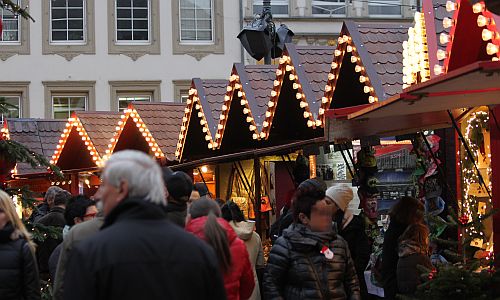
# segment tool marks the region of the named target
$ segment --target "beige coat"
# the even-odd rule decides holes
[[[256,271],[256,269],[264,268],[265,266],[262,243],[260,238],[258,234],[254,231],[254,223],[245,221],[241,222],[237,222],[231,221],[230,224],[238,236],[239,238],[243,240],[246,246],[253,269],[255,281],[255,287],[253,292],[249,300],[260,300],[261,296]]]
[[[63,282],[67,263],[69,256],[71,250],[77,242],[81,241],[94,234],[98,232],[104,221],[104,217],[97,217],[97,218],[78,224],[74,225],[65,237],[62,244],[62,248],[57,267],[53,290],[54,299],[59,300],[63,298]]]

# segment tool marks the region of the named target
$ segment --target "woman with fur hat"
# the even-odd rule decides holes
[[[0,298],[4,300],[25,299],[27,300],[40,299],[40,289],[38,271],[35,256],[35,245],[25,227],[19,218],[11,198],[8,194],[0,189]]]
[[[326,200],[333,205],[333,220],[336,226],[338,234],[346,240],[350,250],[360,284],[361,294],[363,300],[368,296],[366,286],[364,279],[364,271],[368,263],[371,251],[368,236],[366,236],[364,219],[360,216],[354,215],[348,207],[354,196],[353,193],[352,188],[346,184],[329,187],[326,192]]]

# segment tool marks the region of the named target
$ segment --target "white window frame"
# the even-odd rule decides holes
[[[52,25],[52,4],[49,0],[49,44],[54,45],[86,45],[87,43],[87,12],[86,14],[87,8],[87,1],[85,0],[82,1],[83,5],[82,7],[83,15],[83,40],[81,41],[73,41],[69,40],[63,41],[53,41],[52,38],[52,30],[53,32]],[[67,13],[66,20],[67,22],[69,18],[68,14]],[[66,32],[70,31],[69,30],[69,26],[67,26]],[[68,10],[68,6],[66,6],[66,10]]]
[[[123,112],[123,110],[120,110],[120,98],[140,98],[138,97],[146,98],[146,97],[150,99],[148,100],[144,100],[138,101],[136,102],[143,103],[149,103],[153,102],[153,93],[144,92],[142,93],[138,92],[140,93],[118,93],[117,96],[117,104],[118,110],[119,112]],[[135,100],[131,101],[127,100],[123,100],[126,101],[133,102],[137,100]]]
[[[289,11],[290,9],[290,1],[288,0],[272,0],[271,3],[271,7],[273,6],[286,5],[287,7],[287,14],[273,14],[273,17],[288,17],[290,13]],[[261,7],[263,3],[262,0],[252,0],[252,9],[254,16],[255,14],[259,14],[262,12],[260,11],[254,11],[254,6],[256,5],[260,5]]]
[[[147,12],[148,24],[148,40],[136,40],[138,41],[130,40],[118,40],[118,7],[117,0],[113,0],[115,1],[115,16],[114,20],[115,24],[115,44],[118,45],[150,45],[152,40],[151,34],[152,34],[151,28],[152,24],[151,7],[151,0],[147,0],[147,6],[148,14]],[[133,20],[135,20],[131,17],[130,19],[132,24],[132,38],[133,36]],[[131,7],[133,11],[133,1],[131,1]]]
[[[0,40],[0,45],[21,45],[22,38],[21,36],[22,32],[21,27],[22,26],[21,21],[22,18],[19,16],[17,16],[17,29],[18,37],[17,41],[3,41],[3,33],[7,29],[3,28],[1,35],[2,40]],[[3,20],[4,22],[4,11],[6,11],[5,7],[4,9],[0,9],[0,20]],[[14,0],[12,1],[19,5],[21,4],[22,6],[21,0]]]
[[[182,38],[182,15],[181,10],[182,12],[182,0],[178,0],[179,2],[179,40],[181,45],[211,45],[215,44],[215,27],[214,29],[215,23],[214,21],[215,17],[214,0],[210,0],[211,4],[211,20],[210,18],[211,26],[211,40],[190,40],[184,41]],[[197,32],[197,29],[195,29],[195,32]],[[196,17],[195,20],[195,25],[196,23]],[[176,0],[171,0],[174,1],[178,1]]]
[[[62,98],[83,97],[85,100],[85,107],[84,111],[88,111],[89,103],[89,96],[85,94],[80,94],[76,93],[74,94],[56,93],[51,96],[51,106],[52,118],[55,119],[54,100],[54,98]],[[71,113],[67,112],[69,113],[68,118],[71,117]],[[71,111],[71,107],[69,105],[69,111]],[[67,104],[70,105],[70,103]]]
[[[311,13],[313,9],[312,5],[313,6],[332,5],[339,5],[339,9],[327,14],[316,14],[312,13],[312,16],[317,17],[326,18],[333,17],[346,16],[347,10],[347,4],[345,0],[337,2],[333,1],[326,2],[322,1],[317,1],[313,0],[311,3]],[[342,7],[343,9],[344,7],[344,13],[335,13],[336,11],[340,11]]]
[[[368,0],[368,13],[370,18],[401,18],[403,14],[402,9],[402,0]],[[399,11],[400,10],[399,14],[369,14],[370,6],[375,7],[387,6],[392,7],[399,7]]]
[[[16,118],[22,118],[23,116],[23,106],[22,95],[13,93],[8,94],[10,93],[3,94],[5,93],[0,93],[0,98],[7,98],[7,97],[11,98],[16,97],[18,100],[18,117]],[[9,118],[11,117],[7,117],[3,115],[5,114],[0,114],[0,124],[3,124],[5,118]]]

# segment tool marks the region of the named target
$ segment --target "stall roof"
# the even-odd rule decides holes
[[[9,139],[21,143],[33,151],[44,156],[49,160],[54,152],[64,130],[66,121],[62,120],[28,119],[20,119],[8,118],[6,121],[6,127],[8,131]],[[47,169],[43,167],[32,168],[30,164],[20,163],[16,165],[17,174],[23,175],[47,172]]]
[[[309,127],[315,128],[322,121],[317,121],[328,78],[328,72],[330,71],[333,58],[334,47],[330,46],[297,46],[293,44],[286,44],[283,54],[279,61],[279,65],[275,77],[274,86],[271,87],[265,114],[265,121],[268,125],[262,129],[261,138],[268,139],[273,126],[275,115],[278,108],[283,106],[283,100],[289,103],[292,102],[303,111],[305,124]],[[289,89],[289,91],[283,90],[284,89]]]
[[[224,137],[227,125],[236,114],[240,115],[239,111],[235,113],[234,109],[241,107],[245,121],[241,123],[249,126],[251,134],[249,139],[257,140],[261,137],[260,133],[265,125],[265,114],[270,96],[269,94],[273,87],[277,66],[271,65],[245,65],[238,63],[233,66],[229,84],[228,85],[224,103],[225,111],[223,108],[219,121],[218,128],[213,149],[219,149],[224,141]],[[244,132],[248,132],[246,128],[241,128]],[[233,105],[234,101],[240,102]]]
[[[198,78],[193,78],[188,100],[185,107],[179,134],[177,138],[177,142],[175,154],[176,159],[181,160],[184,152],[186,141],[190,139],[196,139],[192,136],[200,136],[203,141],[196,141],[196,147],[201,147],[205,148],[208,144],[213,149],[213,142],[217,131],[217,127],[224,102],[228,80],[205,80]],[[194,122],[199,119],[201,128],[194,128]],[[203,130],[202,134],[199,133],[193,134],[192,130]]]
[[[117,123],[120,119],[120,113],[116,112],[77,112],[76,115],[78,119],[81,123],[98,153],[101,158],[105,155],[108,148],[109,143],[115,132],[115,128]]]
[[[434,129],[446,127],[450,127],[452,122],[446,110],[450,110],[454,118],[458,118],[464,113],[466,108],[484,105],[500,104],[500,62],[477,62],[429,81],[410,87],[401,94],[385,101],[357,111],[342,115],[336,114],[334,110],[328,114],[332,115],[328,132],[329,140],[338,141],[350,140],[373,135],[388,136],[408,133],[426,129]]]
[[[152,103],[136,102],[132,102],[122,115],[110,144],[108,146],[109,153],[126,149],[135,149],[150,152],[158,158],[165,158],[169,161],[174,161],[177,141],[179,133],[179,129],[185,109],[185,105],[180,103],[166,102],[156,102]]]

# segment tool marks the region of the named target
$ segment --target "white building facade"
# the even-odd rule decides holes
[[[7,11],[0,11],[4,29],[0,39],[0,100],[9,103],[10,117],[67,118],[72,112],[81,110],[116,111],[125,107],[129,101],[180,101],[186,95],[193,77],[209,79],[228,79],[233,62],[241,62],[241,47],[237,37],[241,22],[241,2],[234,0],[106,0],[16,0],[24,7],[29,6],[29,13],[37,22],[16,18]]]

